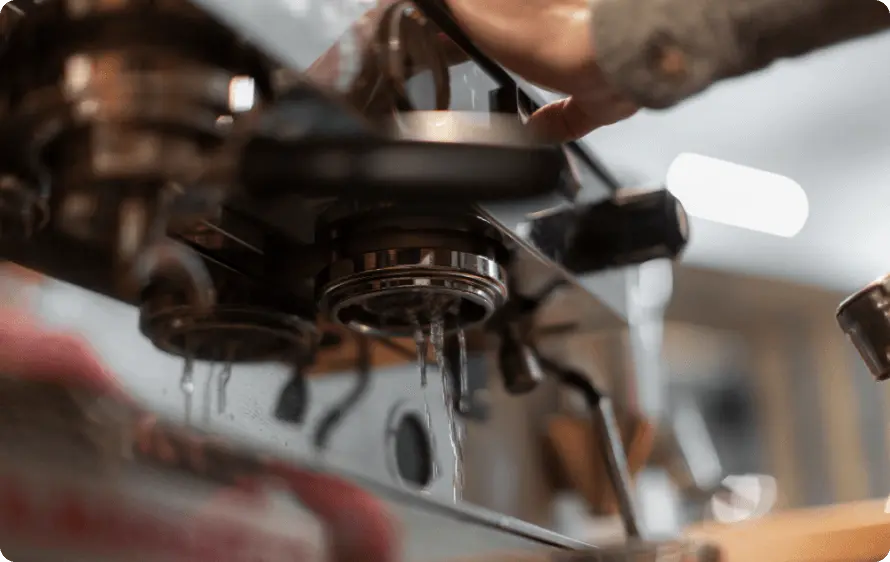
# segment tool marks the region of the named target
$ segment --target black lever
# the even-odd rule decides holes
[[[688,217],[682,205],[668,190],[657,190],[616,197],[605,202],[568,207],[537,216],[531,221],[528,238],[542,253],[577,274],[597,272],[615,267],[640,264],[657,258],[676,258],[684,249],[689,239]]]

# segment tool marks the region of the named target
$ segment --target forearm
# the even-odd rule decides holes
[[[594,41],[599,63],[610,84],[643,107],[660,108],[669,107],[721,79],[744,74],[761,68],[780,58],[796,56],[823,47],[890,27],[890,13],[878,0],[593,0]]]

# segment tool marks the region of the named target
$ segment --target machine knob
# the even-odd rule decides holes
[[[841,328],[856,348],[872,375],[879,381],[887,380],[890,376],[890,274],[874,282],[848,298],[838,308],[837,319]]]
[[[543,253],[576,274],[590,273],[616,267],[640,264],[653,259],[677,257],[685,247],[689,238],[688,218],[682,203],[668,191],[664,189],[620,195],[605,202],[571,207],[535,216],[529,227],[529,240]]]

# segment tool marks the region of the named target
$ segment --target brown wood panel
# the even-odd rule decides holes
[[[797,317],[806,311],[817,311],[833,320],[835,307],[848,295],[843,293],[816,287],[757,277],[678,265],[674,272],[674,292],[666,314],[667,320],[729,330],[756,329],[770,320],[786,318],[790,315]]]
[[[309,375],[321,375],[355,370],[358,353],[358,336],[345,327],[322,320],[318,324],[319,331],[337,334],[342,342],[337,346],[321,350]],[[416,363],[416,344],[412,338],[393,338],[385,340],[370,338],[372,368],[377,369]],[[489,349],[492,342],[486,333],[476,328],[466,334],[468,352],[477,352]],[[429,347],[426,359],[431,362],[436,361]]]
[[[802,498],[801,486],[797,476],[800,469],[794,448],[794,430],[790,412],[794,406],[789,390],[788,374],[791,368],[791,363],[788,351],[790,346],[785,333],[781,330],[767,327],[753,334],[749,338],[750,365],[755,381],[755,389],[760,409],[764,437],[772,469],[771,473],[778,483],[778,506],[799,505]]]
[[[821,407],[825,440],[829,454],[827,459],[836,501],[847,502],[867,498],[869,493],[868,469],[862,443],[860,421],[857,404],[858,400],[854,385],[854,379],[857,375],[851,367],[845,338],[832,319],[817,318],[812,321],[812,336],[808,347],[814,354],[815,381],[820,385],[820,405],[797,404],[796,407]]]
[[[319,330],[335,333],[341,338],[341,343],[335,347],[320,351],[315,363],[309,372],[310,376],[318,376],[330,373],[336,373],[355,370],[358,356],[358,341],[357,336],[344,327],[327,324],[319,324]],[[379,341],[371,340],[371,362],[373,370],[416,362],[414,341],[410,339],[392,339],[392,346],[388,346]],[[399,349],[392,347],[396,345]]]

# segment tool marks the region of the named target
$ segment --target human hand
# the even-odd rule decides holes
[[[493,59],[530,82],[544,88],[565,94],[569,97],[545,106],[532,115],[528,124],[539,137],[552,142],[563,142],[578,139],[599,127],[611,124],[633,115],[639,108],[608,85],[598,64],[594,47],[591,0],[446,0],[458,22],[479,48]]]

